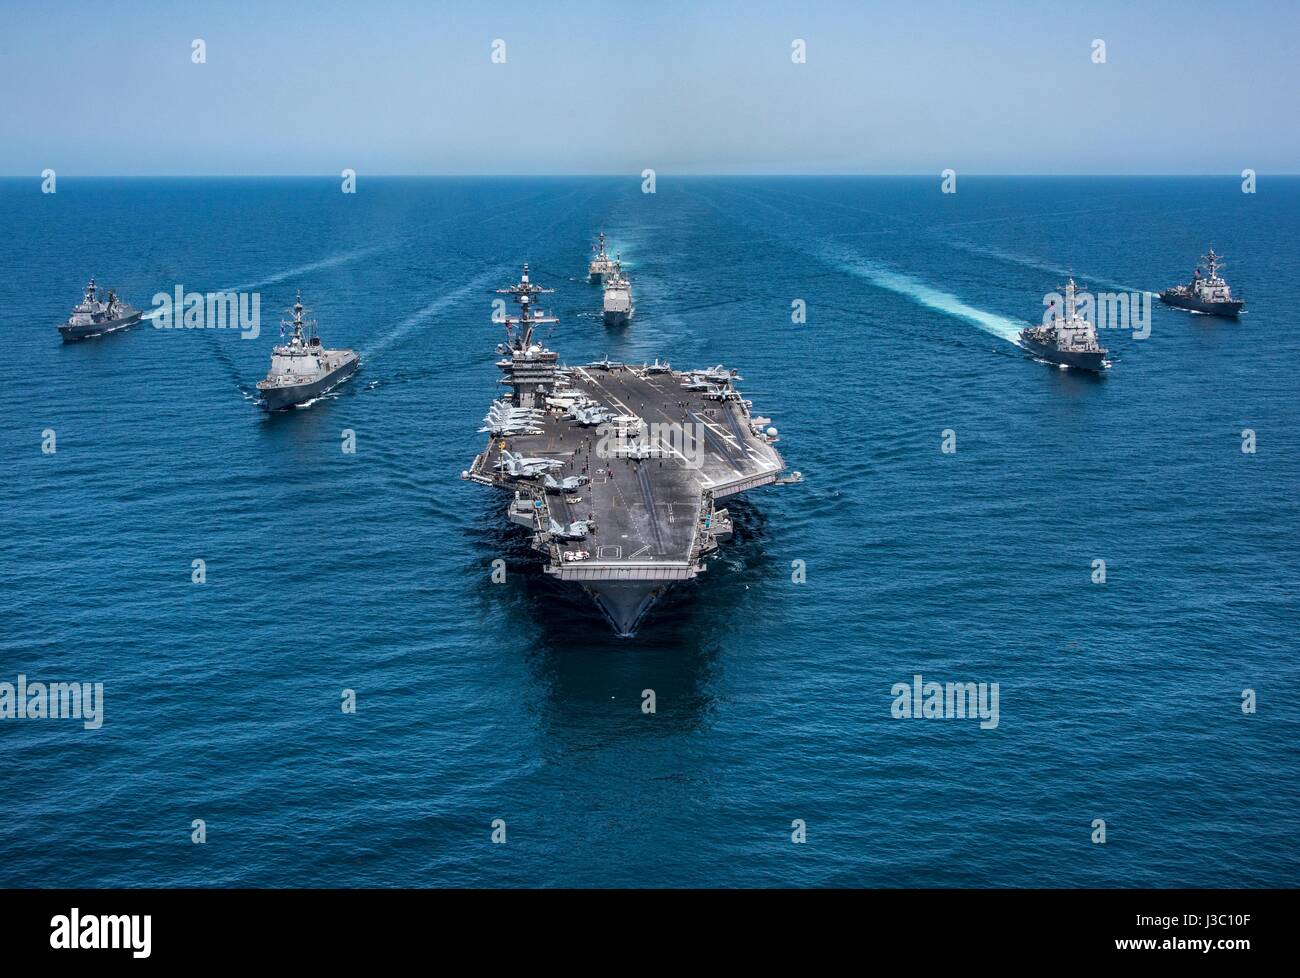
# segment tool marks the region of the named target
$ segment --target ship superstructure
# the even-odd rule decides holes
[[[730,514],[717,503],[740,492],[771,483],[797,481],[800,476],[782,477],[785,464],[775,447],[777,432],[768,419],[756,417],[735,385],[736,372],[718,368],[687,374],[656,362],[653,367],[633,367],[608,360],[571,367],[559,366],[557,354],[536,337],[535,324],[556,321],[533,310],[532,299],[544,290],[530,281],[526,265],[519,284],[497,291],[513,295],[522,309],[519,317],[505,320],[507,340],[498,347],[501,382],[511,393],[493,404],[486,419],[489,442],[461,477],[509,491],[508,519],[530,531],[532,545],[543,557],[547,574],[585,589],[621,637],[633,634],[650,606],[674,583],[690,580],[705,570],[706,560],[731,533]],[[689,377],[711,377],[702,391]]]
[[[544,397],[554,389],[559,379],[557,367],[558,355],[536,339],[536,326],[557,323],[558,319],[534,308],[535,296],[555,291],[531,282],[528,265],[524,264],[519,283],[496,291],[500,294],[511,295],[520,308],[519,316],[513,319],[506,317],[501,321],[506,330],[507,340],[496,348],[503,358],[497,364],[504,374],[499,383],[511,388],[510,401],[514,407],[526,410],[544,406]]]
[[[1211,247],[1208,253],[1202,257],[1207,274],[1203,275],[1200,267],[1195,268],[1191,282],[1164,290],[1159,295],[1160,300],[1168,305],[1200,313],[1235,318],[1244,311],[1244,299],[1233,297],[1230,287],[1220,274],[1220,270],[1224,265],[1223,258]]]
[[[1078,313],[1075,282],[1071,277],[1062,289],[1064,293],[1063,302],[1053,302],[1046,322],[1023,329],[1020,334],[1022,344],[1029,352],[1051,363],[1091,371],[1100,371],[1105,368],[1105,356],[1108,351],[1098,343],[1094,322]]]
[[[57,327],[65,342],[103,335],[126,328],[140,321],[142,315],[141,311],[121,301],[112,289],[101,299],[93,276],[85,288],[82,300],[73,308],[66,322]]]
[[[603,300],[603,320],[606,326],[619,326],[626,325],[635,313],[631,284],[622,269],[621,258],[617,258],[605,278]]]
[[[597,245],[593,245],[594,256],[589,264],[589,281],[598,284],[603,282],[605,275],[613,268],[613,261],[606,252],[606,240],[603,231],[599,233]]]
[[[359,356],[351,349],[325,349],[316,330],[316,321],[304,319],[306,312],[299,293],[291,310],[292,320],[281,322],[281,332],[289,331],[289,342],[274,347],[269,371],[266,378],[256,384],[266,410],[273,411],[301,405],[321,396],[351,376],[359,366]]]

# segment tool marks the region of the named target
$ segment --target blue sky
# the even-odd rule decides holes
[[[1300,172],[1300,65],[1292,49],[1300,30],[1300,2],[1173,3],[1164,0],[999,2],[542,2],[144,2],[22,4],[7,0],[0,15],[0,174],[33,175],[50,166],[63,175],[336,174],[347,166],[363,174],[467,174],[704,173],[993,173],[1093,173],[1164,174]],[[807,41],[807,64],[790,62],[794,38]],[[507,63],[491,64],[490,45],[505,39]],[[191,63],[191,41],[207,44],[207,64]],[[1106,41],[1106,64],[1090,60],[1094,38]]]

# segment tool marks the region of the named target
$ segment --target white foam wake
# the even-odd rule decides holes
[[[363,351],[363,358],[371,358],[389,348],[402,339],[416,327],[432,319],[442,312],[473,293],[485,293],[490,283],[500,279],[505,270],[506,265],[499,265],[474,278],[462,286],[435,299],[427,305],[404,319],[388,332],[377,338]],[[490,311],[485,297],[485,308]]]
[[[863,278],[880,287],[908,297],[926,307],[953,317],[969,321],[995,336],[1012,343],[1017,343],[1022,325],[1006,317],[977,308],[950,294],[905,274],[889,270],[870,262],[860,260],[842,261],[841,266],[845,271]]]
[[[277,283],[292,278],[322,269],[336,266],[357,260],[385,249],[389,245],[374,245],[329,257],[310,263],[283,271],[253,282],[240,285],[226,291],[242,292]]]
[[[881,264],[846,251],[833,249],[809,250],[803,242],[785,234],[785,240],[789,246],[826,264],[867,280],[877,286],[907,297],[925,307],[974,324],[994,336],[1018,346],[1022,324],[1000,315],[977,308],[951,294],[904,273],[895,271]],[[757,204],[776,213],[785,219],[778,227],[788,228],[795,222],[801,222],[813,232],[813,226],[807,218],[774,206],[751,194],[747,196],[752,204]]]

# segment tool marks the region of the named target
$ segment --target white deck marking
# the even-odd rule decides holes
[[[621,413],[627,415],[631,415],[635,414],[623,401],[613,395],[607,388],[588,373],[581,366],[578,370],[587,381],[600,390],[621,409]]]
[[[627,404],[617,397],[602,384],[597,381],[582,368],[576,368],[594,386],[600,390],[606,397],[620,407],[622,414],[643,417],[632,409]],[[684,463],[688,462],[685,455],[670,445],[664,445],[661,440],[660,447],[665,448]],[[661,406],[657,410],[671,423],[672,419]]]
[[[709,420],[702,415],[693,413],[692,416],[696,418],[699,422],[708,426],[717,435],[739,448],[742,446],[730,431],[715,421]]]
[[[706,420],[698,414],[692,414],[700,423],[704,425],[717,436],[725,439],[738,447],[741,447],[730,433],[719,429],[717,425]],[[745,476],[745,471],[728,457],[719,452],[715,452],[719,462],[729,467],[739,476]]]
[[[739,477],[747,476],[745,461],[753,463],[759,474],[771,467],[767,452],[758,452],[748,440],[735,434],[728,423],[712,419],[701,413],[712,408],[702,405],[692,411],[690,392],[682,390],[688,405],[685,409],[688,417],[705,427],[724,444],[732,449],[744,453],[744,460],[733,460],[704,440],[704,449],[722,466],[730,469]],[[582,367],[575,367],[575,371],[599,394],[618,408],[623,414],[641,417],[648,422],[650,418],[632,410],[624,400],[614,395],[611,389]],[[647,375],[637,369],[625,366],[629,376],[664,395],[670,392],[648,379]],[[663,400],[653,404],[653,413],[663,418],[669,423],[681,423],[668,412],[669,405]],[[680,459],[684,466],[690,462],[681,451],[661,442],[660,447]],[[695,473],[702,487],[707,490],[718,484],[701,471]],[[719,402],[716,409],[731,412],[733,406],[727,402]],[[737,420],[738,426],[744,418]]]

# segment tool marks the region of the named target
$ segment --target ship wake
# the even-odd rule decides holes
[[[1028,258],[995,248],[984,247],[960,240],[936,235],[934,239],[944,246],[970,254],[1059,276],[1063,280],[1069,277],[1077,277],[1081,282],[1123,292],[1157,294],[1152,290],[1144,289],[1121,283],[1101,277],[1089,275],[1085,272]]]
[[[925,307],[955,318],[970,322],[996,337],[1018,345],[1021,325],[1006,317],[975,307],[955,296],[913,277],[864,260],[849,260],[838,263],[842,270],[864,279],[879,287],[911,299]]]
[[[404,319],[388,332],[379,337],[363,351],[363,359],[372,358],[397,343],[415,328],[428,321],[471,294],[484,292],[488,285],[500,277],[505,265],[498,265],[491,270],[480,275],[466,284],[437,298],[424,307]]]
[[[893,270],[882,264],[839,249],[808,249],[803,238],[787,234],[779,235],[788,246],[831,267],[863,279],[878,287],[906,297],[924,307],[973,324],[1000,339],[1018,346],[1022,324],[1003,316],[975,307],[955,296],[912,276]],[[776,227],[785,229],[800,223],[808,229],[810,239],[822,236],[805,216],[778,207],[752,194],[744,194],[749,213],[756,207],[762,207],[780,216],[782,220]],[[747,218],[733,215],[742,225],[753,226]]]
[[[316,271],[337,266],[358,260],[383,250],[389,246],[385,244],[366,247],[327,257],[318,261],[285,270],[254,282],[240,285],[224,291],[242,292],[274,284]]]

